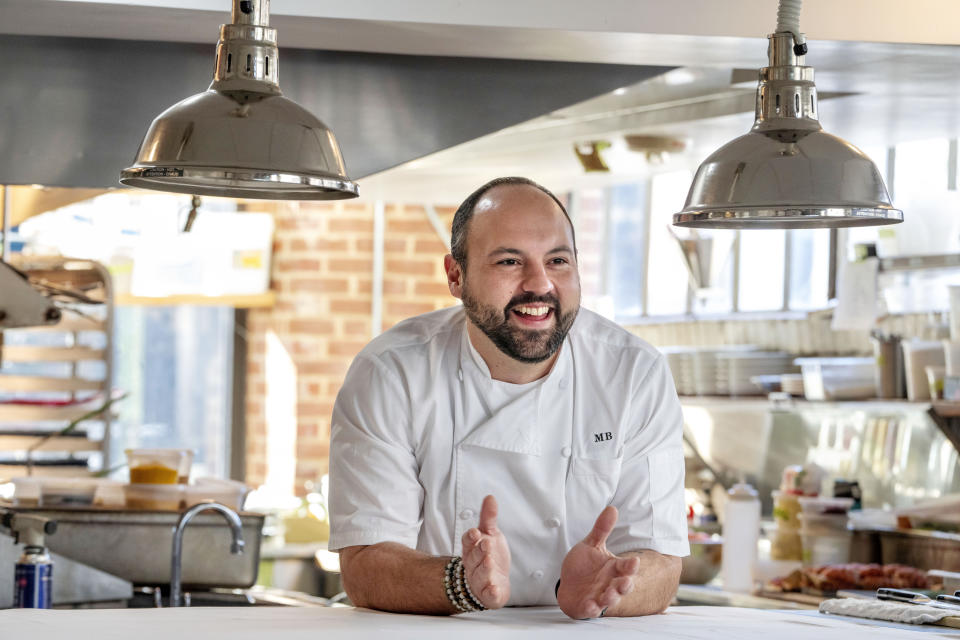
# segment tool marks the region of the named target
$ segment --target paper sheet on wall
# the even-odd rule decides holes
[[[95,637],[99,640],[167,640],[180,637],[233,640],[313,640],[322,639],[379,640],[386,638],[415,638],[419,640],[538,640],[582,640],[590,637],[673,640],[771,640],[884,640],[904,637],[905,630],[879,627],[865,620],[820,614],[806,615],[786,612],[728,607],[672,607],[666,614],[634,618],[608,618],[578,621],[569,619],[557,607],[513,608],[449,617],[392,614],[352,608],[237,607],[209,608],[86,610],[11,610],[0,612],[0,625],[3,638],[50,638]]]
[[[837,293],[838,303],[834,312],[831,328],[835,330],[869,330],[874,327],[878,313],[878,295],[877,278],[879,261],[872,257],[859,262],[844,263],[839,270]]]

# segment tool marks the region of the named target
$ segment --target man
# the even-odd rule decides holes
[[[466,199],[454,216],[451,254],[444,258],[450,292],[464,304],[404,321],[371,342],[354,360],[335,405],[332,424],[331,471],[331,549],[340,551],[343,584],[354,605],[401,612],[449,614],[465,610],[557,603],[572,618],[643,615],[663,611],[677,589],[681,556],[688,554],[683,493],[682,417],[665,360],[645,342],[580,306],[580,288],[573,226],[562,204],[546,189],[524,178],[503,178],[489,182]]]

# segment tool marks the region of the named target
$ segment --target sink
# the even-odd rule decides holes
[[[57,533],[47,537],[46,544],[50,551],[95,568],[137,585],[152,586],[170,583],[170,558],[174,528],[181,514],[176,511],[133,511],[91,507],[26,508],[17,506],[13,509],[46,517],[58,523]],[[254,513],[240,513],[246,547],[240,556],[230,554],[230,531],[219,514],[199,514],[184,531],[182,566],[184,591],[227,587],[248,588],[256,582],[264,515]]]

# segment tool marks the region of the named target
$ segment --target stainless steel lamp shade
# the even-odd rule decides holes
[[[761,70],[757,97],[756,120],[751,131],[723,146],[701,164],[692,183],[683,211],[674,215],[674,225],[684,227],[734,229],[809,228],[868,226],[898,223],[903,219],[902,212],[893,208],[882,178],[873,162],[854,146],[823,131],[817,118],[817,100],[812,68],[802,66],[802,57],[794,54],[791,34],[770,35],[770,66]]]
[[[140,146],[133,165],[121,172],[120,182],[128,186],[199,195],[290,200],[335,199],[357,197],[357,185],[347,177],[345,165],[333,132],[305,109],[281,95],[278,83],[278,54],[275,29],[267,28],[269,0],[245,2],[234,0],[233,23],[221,26],[215,77],[209,89],[173,105],[154,119]]]

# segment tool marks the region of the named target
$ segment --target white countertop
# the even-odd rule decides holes
[[[909,631],[879,627],[850,618],[727,607],[673,607],[662,615],[634,618],[607,618],[574,622],[555,607],[515,608],[449,617],[402,615],[351,608],[226,607],[222,608],[43,610],[0,610],[0,626],[2,638],[54,639],[86,636],[100,640],[183,640],[188,638],[248,640],[348,638],[352,640],[397,640],[409,638],[432,640],[484,640],[521,639],[578,640],[601,635],[603,639],[644,637],[671,640],[707,639],[712,640],[842,640],[904,638]],[[936,627],[928,629],[950,634],[953,630]]]

